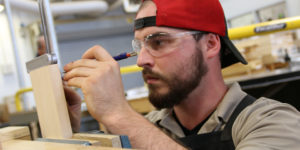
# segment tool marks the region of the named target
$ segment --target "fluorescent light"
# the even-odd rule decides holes
[[[123,4],[125,11],[125,12],[129,13],[133,13],[137,12],[141,4],[141,1],[133,0],[123,0]]]
[[[0,11],[1,13],[4,9],[4,6],[0,4]]]

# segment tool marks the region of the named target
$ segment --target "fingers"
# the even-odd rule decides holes
[[[68,86],[72,86],[76,87],[81,88],[82,84],[85,80],[87,78],[83,77],[74,77],[76,78],[72,78],[67,81]]]
[[[72,88],[66,85],[67,83],[64,82],[64,90],[67,103],[70,120],[73,132],[79,132],[80,128],[80,124],[81,110],[81,99],[80,95],[75,92]]]
[[[105,49],[100,46],[95,46],[89,49],[83,54],[82,59],[72,62],[64,66],[65,74],[63,79],[68,82],[69,87],[70,86],[74,86],[80,88],[81,88],[83,81],[91,76],[94,76],[98,74],[101,74],[101,72],[108,72],[113,70],[115,72],[116,70],[119,71],[119,65],[111,56]]]
[[[92,74],[94,70],[92,69],[94,68],[84,67],[77,67],[79,68],[75,68],[65,73],[65,74],[63,78],[66,82],[67,81],[72,78],[77,77],[87,77]]]
[[[64,82],[64,86],[63,86],[66,99],[67,102],[69,106],[70,106],[79,105],[77,104],[81,105],[81,98],[79,94],[77,94],[77,92],[72,88],[68,86],[66,82]]]
[[[97,66],[98,61],[96,60],[85,59],[82,59],[75,61],[65,65],[64,68],[65,71],[67,72],[75,68],[79,67],[83,67],[96,68]]]
[[[86,77],[92,72],[92,67],[94,67],[94,64],[90,63],[92,64],[87,63],[85,63],[90,61],[81,60],[78,60],[78,61],[70,63],[63,67],[66,72],[64,75],[63,80],[66,81],[67,85],[66,87],[65,85],[64,87],[66,94],[71,91],[70,90],[68,86],[73,86],[79,88],[81,88],[81,85]],[[79,62],[83,62],[82,64]],[[79,66],[78,67],[78,68],[75,67]],[[84,66],[86,67],[81,67]]]
[[[89,49],[83,54],[82,59],[95,59],[99,61],[114,61],[114,60],[110,54],[103,48],[102,47],[97,45],[98,46],[95,46]]]
[[[73,68],[80,67],[88,67],[93,68],[97,67],[98,64],[95,62],[100,62],[115,61],[111,56],[105,49],[100,46],[95,46],[89,49],[83,54],[82,59],[78,60],[74,62],[72,62],[64,66],[64,70],[67,72],[73,69]]]

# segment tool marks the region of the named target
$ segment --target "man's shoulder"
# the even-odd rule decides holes
[[[267,118],[271,116],[278,118],[276,119],[281,119],[281,118],[286,115],[279,115],[282,114],[290,114],[290,117],[299,117],[300,113],[296,108],[289,104],[280,102],[279,101],[263,97],[259,98],[252,104],[247,107],[242,111],[238,117],[238,118],[242,119],[246,119],[256,118],[254,119],[263,118]]]
[[[270,99],[269,98],[261,97],[252,104],[245,108],[239,115],[235,121],[232,128],[232,137],[237,149],[244,147],[250,146],[255,147],[278,147],[278,149],[284,149],[280,143],[289,143],[288,149],[294,149],[299,146],[300,138],[298,135],[300,135],[300,123],[300,112],[294,107],[289,104]],[[279,142],[273,142],[277,140]],[[285,138],[282,137],[285,135]]]
[[[242,114],[244,113],[249,114],[257,112],[264,113],[266,113],[272,111],[286,111],[295,113],[299,113],[296,108],[289,104],[280,102],[279,101],[264,97],[260,97],[252,104],[243,111]]]
[[[169,109],[163,109],[159,110],[155,110],[150,112],[146,115],[145,114],[145,118],[149,120],[150,122],[155,123],[160,120],[161,120],[166,117],[166,116],[170,114],[171,110]]]

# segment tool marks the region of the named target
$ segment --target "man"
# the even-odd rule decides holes
[[[111,133],[128,135],[134,148],[149,149],[219,149],[257,150],[266,149],[299,149],[300,136],[300,113],[290,105],[284,104],[265,98],[253,99],[241,90],[237,82],[230,87],[226,86],[222,77],[221,69],[237,62],[247,63],[228,38],[224,16],[222,8],[218,0],[192,0],[188,1],[180,0],[169,1],[165,0],[144,1],[135,20],[135,38],[133,42],[133,48],[139,51],[137,63],[143,70],[143,77],[149,88],[149,99],[153,105],[161,109],[150,113],[146,117],[152,124],[133,110],[125,100],[119,67],[118,63],[100,46],[96,46],[88,50],[80,60],[67,64],[64,68],[66,72],[64,78],[70,86],[75,86],[81,88],[90,114],[99,122],[105,125]],[[70,108],[78,106],[79,98],[75,98]],[[71,92],[67,92],[67,97],[75,95]],[[78,108],[70,111],[75,113]],[[77,116],[77,128],[79,120]]]
[[[37,44],[37,49],[38,47],[36,57],[40,56],[46,53],[46,45],[45,40],[43,35],[41,35],[38,37]]]

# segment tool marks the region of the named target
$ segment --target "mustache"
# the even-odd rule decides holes
[[[145,67],[142,71],[143,77],[147,76],[145,75],[150,76],[154,78],[159,78],[159,79],[167,81],[167,80],[164,76],[159,73],[155,72],[151,69],[147,67]]]

